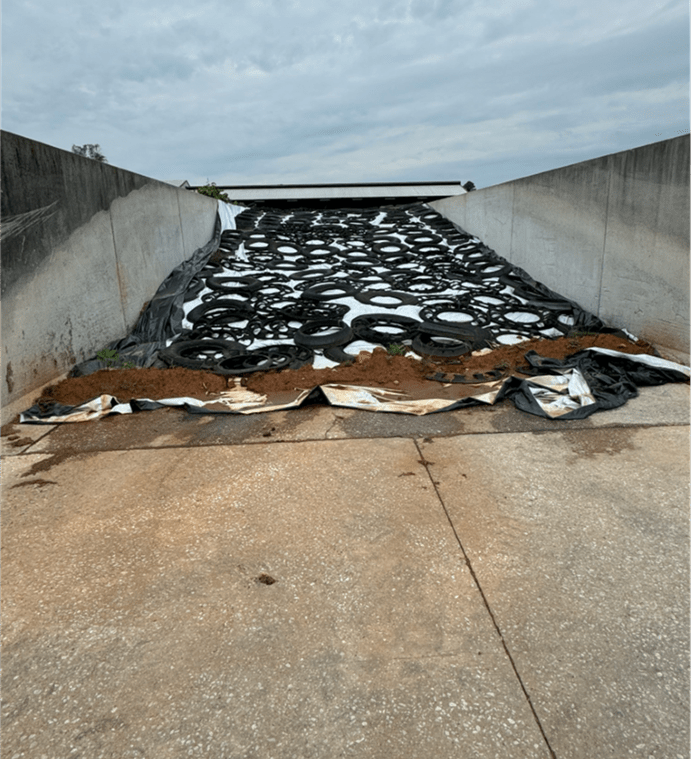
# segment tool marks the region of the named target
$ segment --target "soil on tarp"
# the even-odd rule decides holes
[[[611,333],[553,339],[537,339],[498,348],[481,355],[468,355],[455,359],[421,360],[404,356],[390,356],[384,348],[377,348],[371,353],[361,353],[356,362],[318,370],[308,366],[297,370],[257,373],[243,377],[242,383],[248,390],[268,396],[304,389],[310,389],[323,384],[346,384],[397,389],[409,392],[416,387],[415,397],[436,397],[441,390],[442,383],[425,378],[437,373],[474,375],[496,369],[508,376],[525,364],[525,353],[534,349],[540,356],[562,359],[587,347],[599,347],[632,354],[654,354],[653,346],[644,341],[633,342]],[[102,370],[86,376],[66,379],[45,389],[37,402],[41,404],[54,401],[74,407],[102,394],[112,395],[121,402],[145,398],[153,400],[184,397],[207,400],[235,385],[235,378],[181,368],[159,369],[135,369]],[[454,385],[457,395],[464,395],[461,385]]]
[[[85,376],[66,379],[45,389],[37,403],[56,401],[64,405],[76,406],[103,394],[110,394],[123,403],[133,399],[142,399],[159,400],[165,398],[189,397],[203,399],[219,394],[228,388],[227,377],[211,373],[180,368],[159,369],[104,369]]]

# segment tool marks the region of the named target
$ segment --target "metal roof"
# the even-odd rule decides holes
[[[226,193],[234,200],[254,201],[293,200],[328,200],[341,199],[346,200],[375,199],[426,199],[447,197],[466,193],[460,182],[440,182],[394,182],[317,184],[253,185],[219,185],[218,189]]]

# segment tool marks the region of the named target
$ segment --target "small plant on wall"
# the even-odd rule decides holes
[[[198,193],[229,203],[232,202],[227,195],[218,188],[215,183],[208,183],[208,184],[197,188]]]

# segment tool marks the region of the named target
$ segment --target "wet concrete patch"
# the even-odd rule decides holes
[[[2,426],[0,438],[2,446],[2,456],[8,456],[17,455],[27,451],[30,447],[50,433],[54,429],[55,425],[34,425],[9,423]]]
[[[633,442],[636,434],[636,428],[602,428],[591,430],[587,435],[573,431],[563,431],[561,434],[564,441],[575,455],[566,461],[573,463],[580,458],[594,458],[599,455],[615,456],[623,451],[636,449]]]
[[[122,449],[283,442],[330,439],[399,437],[418,438],[427,436],[444,437],[465,434],[568,431],[615,427],[628,427],[638,424],[654,426],[688,424],[689,386],[681,384],[641,389],[641,395],[621,408],[596,414],[583,420],[568,421],[547,419],[520,412],[509,401],[492,406],[481,406],[418,417],[406,414],[379,413],[314,403],[295,409],[250,415],[207,414],[190,414],[183,410],[171,408],[128,415],[119,415],[88,423],[53,425],[16,425],[7,428],[12,436],[23,435],[36,441],[9,452],[59,451],[64,447],[81,450],[118,450]]]

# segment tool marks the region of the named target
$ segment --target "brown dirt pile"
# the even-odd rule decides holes
[[[39,401],[55,401],[68,405],[78,405],[102,394],[109,394],[124,402],[137,398],[146,398],[154,400],[164,398],[186,397],[203,398],[220,393],[228,388],[226,377],[207,372],[190,370],[182,368],[158,369],[105,369],[86,376],[66,379],[45,389]]]
[[[355,364],[317,370],[310,367],[273,373],[256,373],[248,377],[245,383],[248,389],[260,393],[267,394],[299,388],[305,389],[328,383],[339,383],[391,388],[392,383],[406,385],[412,382],[424,381],[427,376],[438,372],[473,375],[497,368],[509,374],[526,363],[524,356],[527,351],[534,350],[544,357],[563,358],[587,347],[599,347],[631,353],[653,353],[653,348],[649,343],[640,341],[635,343],[610,335],[591,335],[580,337],[566,337],[553,340],[537,339],[510,346],[501,347],[481,356],[466,355],[456,359],[419,360],[400,356],[389,356],[384,348],[376,348],[372,354],[362,353]]]
[[[401,356],[389,356],[385,349],[379,347],[372,354],[362,353],[354,364],[319,370],[307,367],[297,370],[251,374],[242,382],[248,389],[265,395],[315,387],[321,384],[349,384],[376,387],[408,387],[423,383],[431,388],[439,388],[439,383],[425,380],[426,376],[439,372],[471,375],[498,368],[508,375],[525,363],[524,354],[532,349],[544,357],[564,358],[585,348],[594,346],[630,353],[653,353],[652,345],[644,341],[632,342],[610,334],[559,338],[555,340],[539,339],[499,348],[480,356],[464,356],[457,359],[419,360]],[[180,368],[165,369],[135,369],[101,370],[85,377],[69,378],[46,389],[38,402],[56,401],[63,404],[76,406],[102,394],[111,394],[123,403],[135,398],[155,399],[181,397],[208,399],[234,385],[233,379],[211,373]]]

